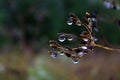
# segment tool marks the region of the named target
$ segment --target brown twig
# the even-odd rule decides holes
[[[94,46],[105,49],[106,50],[115,51],[116,52],[120,52],[120,49],[116,49],[108,47],[98,44],[94,44]]]

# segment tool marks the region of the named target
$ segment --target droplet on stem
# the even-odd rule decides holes
[[[69,41],[73,41],[73,37],[71,36],[66,39]]]
[[[94,37],[94,40],[95,42],[98,41],[98,38]]]
[[[80,47],[85,50],[88,48],[85,46]]]
[[[78,54],[81,58],[84,54],[83,52],[79,52]]]
[[[58,39],[60,42],[64,42],[66,40],[65,36],[59,36]]]
[[[64,55],[64,52],[60,52],[60,55]]]
[[[72,59],[72,62],[75,64],[79,63],[79,60],[77,59]]]
[[[52,52],[50,56],[53,58],[56,58],[57,57],[57,53],[53,52]]]
[[[77,26],[81,26],[82,25],[80,21],[77,21],[76,24]]]
[[[82,39],[86,42],[89,40],[86,38]]]
[[[68,25],[72,25],[73,23],[73,22],[68,20],[67,23]]]

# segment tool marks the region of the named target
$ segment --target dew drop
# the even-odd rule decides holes
[[[83,52],[79,52],[78,54],[81,58],[84,54]]]
[[[85,38],[83,40],[86,42],[89,40]]]
[[[81,26],[83,24],[79,23],[78,22],[77,26]]]
[[[73,22],[68,20],[67,23],[68,25],[72,25],[73,23]]]
[[[64,52],[61,52],[60,55],[64,55]]]
[[[68,37],[67,40],[69,41],[73,41],[73,37]]]
[[[63,42],[67,39],[63,36],[59,36],[58,40],[61,42]]]
[[[95,28],[93,29],[97,32],[99,32],[98,28],[93,27]]]
[[[72,62],[75,64],[79,63],[79,60],[77,59],[72,59]]]
[[[96,19],[94,18],[92,18],[92,21],[96,22]]]
[[[85,46],[80,47],[85,50],[86,49],[88,48]]]
[[[95,42],[98,41],[98,38],[94,37],[94,40]]]
[[[53,58],[56,58],[57,57],[57,53],[53,52],[53,54],[52,52],[50,56]]]
[[[80,21],[77,21],[76,24],[77,26],[81,26],[82,25]]]

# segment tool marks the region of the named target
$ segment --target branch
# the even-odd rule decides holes
[[[94,46],[105,49],[106,50],[115,51],[116,52],[120,52],[120,49],[116,49],[108,47],[98,44],[94,44]]]

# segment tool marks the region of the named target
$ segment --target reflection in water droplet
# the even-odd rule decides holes
[[[64,55],[64,52],[61,52],[60,55]]]
[[[80,47],[85,50],[86,49],[88,48],[85,46]]]
[[[83,52],[79,52],[78,54],[81,58],[84,54]]]
[[[68,20],[67,23],[68,25],[72,25],[73,23],[73,22]]]
[[[67,39],[63,36],[59,36],[58,39],[60,42],[63,42]]]
[[[50,56],[53,58],[56,58],[57,57],[57,53],[53,52],[53,54],[52,52]]]
[[[73,37],[68,37],[67,39],[68,41],[72,41],[73,39]]]
[[[94,37],[94,40],[95,42],[98,41],[98,38]]]
[[[77,26],[81,26],[82,25],[80,21],[77,21],[76,24]]]
[[[78,59],[74,59],[71,61],[75,64],[79,63],[79,60]]]
[[[79,23],[78,22],[77,26],[81,26],[83,24]]]
[[[89,40],[86,38],[82,39],[86,42]]]

